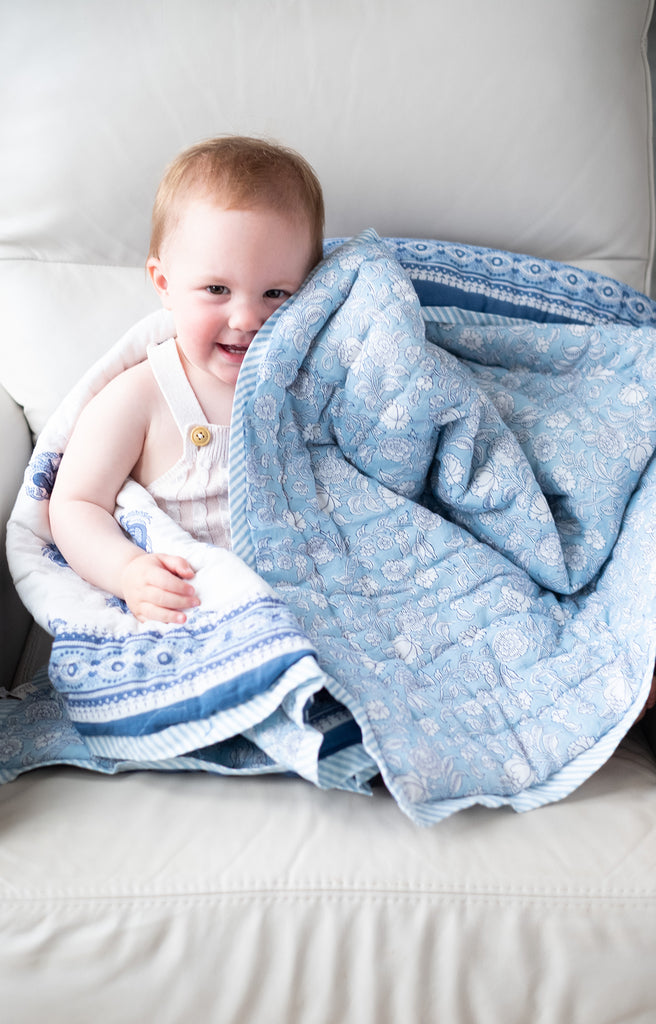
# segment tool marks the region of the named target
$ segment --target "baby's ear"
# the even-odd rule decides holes
[[[159,295],[162,302],[166,308],[170,308],[169,304],[170,302],[168,291],[168,281],[159,258],[152,257],[148,259],[146,266],[147,271],[155,288]]]

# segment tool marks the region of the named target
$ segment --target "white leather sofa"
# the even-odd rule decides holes
[[[74,381],[136,320],[158,305],[143,271],[152,195],[164,163],[188,143],[226,131],[273,136],[299,149],[313,163],[326,189],[328,236],[345,236],[371,225],[382,235],[445,239],[559,259],[649,291],[655,221],[652,177],[651,98],[646,49],[651,0],[331,0],[184,0],[28,0],[4,7],[1,21],[0,302],[1,498],[4,530],[35,435]],[[300,780],[140,772],[109,777],[64,766],[28,772],[0,788],[0,1020],[5,1024],[402,1024],[651,1024],[656,1018],[656,762],[639,724],[602,768],[567,799],[526,814],[472,807],[429,829],[407,821],[381,786],[371,798],[317,789]],[[1,685],[17,686],[47,659],[47,644],[20,605],[2,559]]]

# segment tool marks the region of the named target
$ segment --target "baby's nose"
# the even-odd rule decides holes
[[[266,318],[266,314],[261,304],[255,301],[241,300],[243,301],[235,302],[231,310],[228,323],[231,329],[244,332],[251,332],[259,330]]]

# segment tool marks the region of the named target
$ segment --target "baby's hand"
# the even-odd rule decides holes
[[[142,554],[131,560],[123,571],[121,579],[124,599],[132,612],[139,621],[154,620],[170,623],[185,623],[186,617],[182,610],[196,606],[200,603],[192,586],[184,581],[192,578],[195,574],[188,562],[179,556],[160,554]]]

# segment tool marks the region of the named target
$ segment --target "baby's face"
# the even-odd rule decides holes
[[[246,352],[257,331],[274,311],[299,288],[311,267],[313,250],[310,228],[304,220],[266,209],[226,209],[206,199],[193,199],[185,206],[174,232],[166,239],[160,259],[149,261],[149,272],[164,305],[173,312],[179,348],[192,373],[208,375],[233,390]]]

